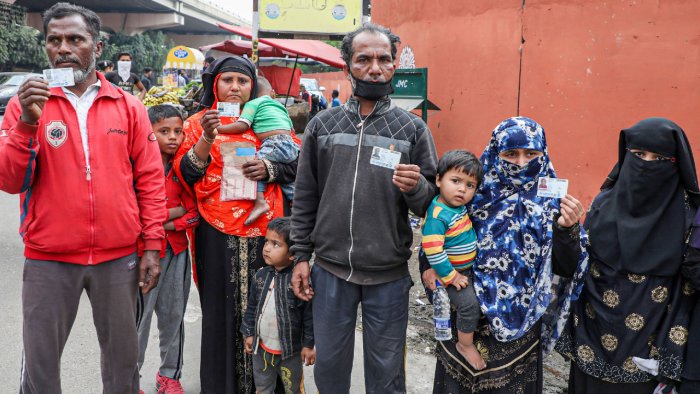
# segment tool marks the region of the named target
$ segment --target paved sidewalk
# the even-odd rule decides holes
[[[198,375],[200,358],[199,353],[199,343],[201,336],[201,311],[197,292],[192,288],[185,317],[186,325],[185,362],[182,381],[184,390],[189,393],[199,393]],[[430,354],[420,354],[417,349],[410,349],[407,358],[407,384],[409,393],[425,393],[431,391],[435,365],[435,358]],[[142,369],[142,387],[147,394],[155,393],[155,373],[159,364],[157,341],[156,319],[154,316],[145,363]],[[358,329],[356,337],[354,363],[352,377],[352,386],[351,393],[364,393],[362,342],[362,333]],[[313,377],[313,367],[304,367],[306,393],[317,393]]]
[[[2,220],[0,227],[0,251],[2,270],[0,277],[0,313],[2,317],[0,341],[0,394],[18,393],[19,386],[22,351],[21,288],[23,257],[23,246],[17,231],[19,224],[19,198],[0,192],[0,216]],[[62,358],[62,388],[64,393],[102,393],[99,346],[92,321],[89,299],[83,294],[78,314]],[[185,391],[192,394],[199,393],[199,374],[201,326],[201,312],[198,295],[193,285],[185,317],[186,327],[185,356],[182,381]],[[435,358],[423,349],[409,349],[407,360],[408,393],[426,393],[431,391],[435,362]],[[154,315],[141,384],[147,394],[155,393],[155,376],[159,363],[157,340],[157,323]],[[356,338],[352,393],[363,393],[362,343],[360,331]],[[316,393],[313,381],[313,367],[305,367],[307,393]]]

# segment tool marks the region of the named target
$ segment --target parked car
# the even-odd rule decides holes
[[[328,102],[324,95],[325,87],[319,87],[318,81],[313,78],[300,78],[300,84],[304,86],[307,92],[313,96],[317,97],[320,102],[321,100],[321,108],[319,109],[324,109],[328,107]],[[317,108],[315,112],[314,113],[318,111],[318,109]]]
[[[11,98],[17,94],[19,87],[25,79],[26,77],[33,76],[37,76],[42,77],[42,75],[33,73],[23,72],[0,72],[0,115],[4,114],[8,103]]]
[[[305,86],[306,90],[311,94],[319,96],[324,96],[325,87],[319,87],[318,81],[314,78],[300,78],[300,84]]]

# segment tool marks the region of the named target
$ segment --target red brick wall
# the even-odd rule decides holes
[[[676,121],[687,132],[697,158],[700,153],[700,26],[700,2],[688,0],[651,1],[647,0],[620,0],[601,2],[578,0],[526,0],[523,8],[523,0],[441,0],[438,7],[434,1],[377,0],[372,3],[372,21],[389,27],[415,52],[416,66],[429,68],[429,98],[443,110],[428,117],[440,153],[453,148],[465,148],[481,154],[493,128],[504,118],[518,114],[531,117],[541,123],[547,132],[550,153],[559,176],[570,179],[570,192],[588,204],[595,195],[604,178],[615,163],[619,130],[649,116],[663,116]]]

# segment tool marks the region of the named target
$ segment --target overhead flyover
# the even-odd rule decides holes
[[[217,24],[222,23],[250,27],[250,22],[229,11],[202,0],[70,0],[70,2],[87,8],[96,12],[102,18],[103,30],[114,32],[122,32],[129,35],[139,34],[151,30],[157,30],[162,31],[177,44],[196,47],[218,41],[235,38],[230,34],[223,33]],[[41,14],[48,8],[47,1],[43,0],[15,0],[14,4],[27,8],[27,25],[42,30]]]

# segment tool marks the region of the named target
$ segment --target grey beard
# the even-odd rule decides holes
[[[91,64],[85,69],[82,69],[74,70],[74,79],[75,83],[79,83],[84,82],[93,71],[95,71],[96,65],[96,60],[94,51],[93,51]]]

